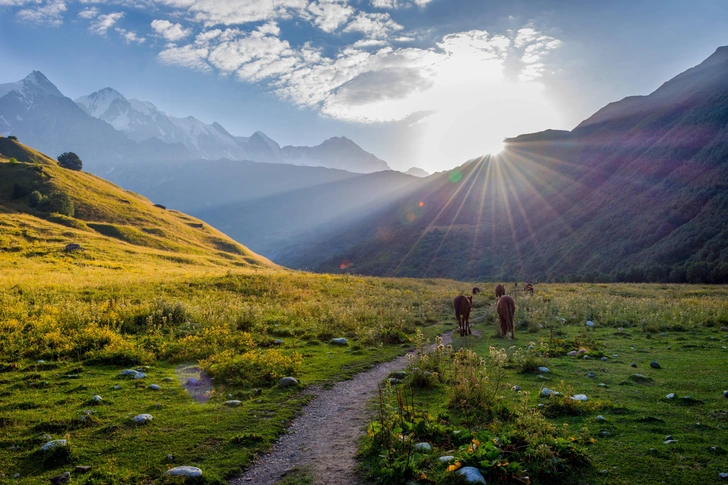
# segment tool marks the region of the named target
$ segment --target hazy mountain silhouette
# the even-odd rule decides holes
[[[580,280],[728,282],[728,55],[728,47],[721,47],[703,63],[671,79],[650,95],[630,97],[604,107],[570,132],[551,130],[509,139],[502,155],[473,160],[451,172],[432,175],[419,190],[335,236],[342,246],[349,246],[314,268],[324,271],[338,271],[343,260],[352,264],[348,270],[366,274],[408,276],[442,276],[473,279],[569,279]],[[303,254],[279,262],[306,268],[330,248],[327,241]]]

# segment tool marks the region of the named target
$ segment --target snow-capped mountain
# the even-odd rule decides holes
[[[66,97],[40,71],[34,71],[20,81],[0,85],[0,135],[16,135],[25,143],[32,146],[53,157],[65,151],[75,151],[84,161],[84,167],[93,168],[127,159],[138,159],[145,156],[148,161],[189,159],[189,155],[182,145],[165,144],[158,140],[141,143],[134,142],[105,122],[89,116],[70,99]]]
[[[259,130],[249,137],[234,136],[218,123],[207,124],[191,116],[180,118],[165,113],[150,102],[126,98],[113,88],[106,88],[73,101],[62,94],[60,90],[39,71],[33,71],[25,79],[0,85],[0,135],[17,135],[25,142],[52,156],[68,151],[75,151],[84,161],[84,166],[103,174],[122,163],[133,161],[149,162],[200,159],[214,160],[223,159],[314,166],[341,169],[357,173],[367,173],[390,169],[387,164],[346,138],[332,138],[315,147],[282,147]]]
[[[226,158],[235,160],[249,158],[245,151],[225,129],[217,123],[209,125],[193,117],[179,118],[169,115],[150,102],[133,99],[128,100],[118,91],[108,87],[89,95],[78,98],[74,101],[90,115],[111,124],[116,130],[124,132],[130,139],[138,142],[154,138],[169,144],[179,143],[186,147],[193,158],[212,159]]]

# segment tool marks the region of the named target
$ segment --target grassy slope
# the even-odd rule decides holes
[[[59,263],[63,262],[84,266],[104,265],[138,271],[174,269],[183,264],[189,266],[186,270],[217,267],[269,268],[276,267],[270,261],[250,251],[215,229],[190,216],[175,211],[158,208],[145,198],[127,191],[91,174],[66,170],[44,155],[8,138],[0,138],[0,223],[4,228],[0,237],[0,246],[5,254],[16,253],[33,257],[25,262],[30,266]],[[11,195],[15,182],[27,190],[38,190],[45,195],[55,190],[67,192],[73,201],[76,211],[73,219],[60,216],[51,217],[28,207],[27,196],[12,200]],[[71,254],[62,251],[68,243],[79,243],[86,251]],[[32,163],[11,163],[6,160],[12,157],[20,161],[37,161],[42,168],[41,174]]]

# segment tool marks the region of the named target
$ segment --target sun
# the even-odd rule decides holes
[[[505,143],[502,141],[496,141],[498,142],[493,142],[486,145],[484,149],[484,153],[488,155],[497,155],[501,153],[505,148]]]

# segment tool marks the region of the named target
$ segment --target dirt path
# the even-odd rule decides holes
[[[376,395],[378,383],[382,381],[392,372],[406,368],[406,355],[394,360],[380,364],[368,371],[358,374],[351,380],[338,383],[332,389],[310,389],[306,391],[316,396],[293,422],[287,434],[283,435],[269,454],[265,454],[242,475],[230,481],[230,485],[272,485],[280,481],[287,471],[295,467],[308,467],[316,485],[362,485],[361,481],[355,472],[356,464],[357,443],[369,421],[369,414],[366,409],[366,403]],[[443,344],[451,343],[451,331],[443,335]]]

